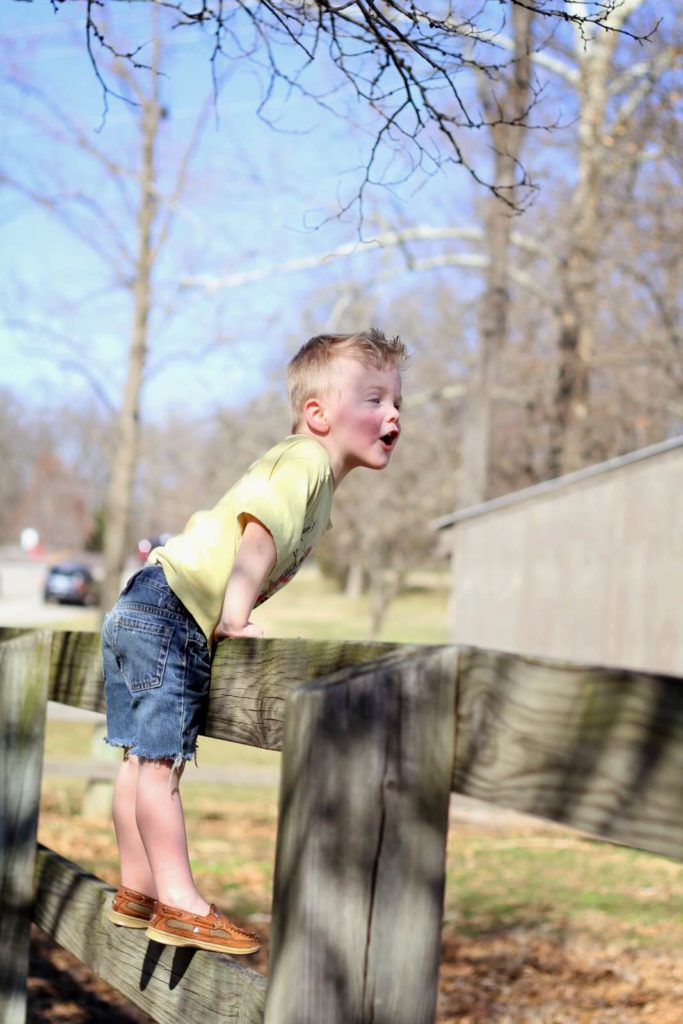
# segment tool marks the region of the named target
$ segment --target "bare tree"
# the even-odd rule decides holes
[[[617,311],[610,302],[609,288],[620,295],[619,273],[637,278],[639,262],[651,262],[635,239],[622,251],[629,260],[606,260],[610,235],[623,239],[623,229],[641,207],[633,193],[641,165],[657,160],[666,147],[648,148],[648,134],[635,130],[639,114],[675,66],[681,45],[673,11],[667,18],[667,28],[644,48],[632,44],[651,16],[643,0],[623,0],[605,12],[607,32],[592,26],[575,27],[570,46],[561,38],[541,49],[529,49],[529,64],[558,79],[577,112],[575,133],[576,179],[569,203],[555,211],[555,219],[563,228],[550,241],[537,240],[537,269],[527,274],[519,261],[520,249],[508,267],[508,280],[522,285],[531,296],[536,291],[557,324],[557,375],[552,404],[530,393],[529,382],[521,389],[536,411],[543,406],[550,426],[544,477],[572,470],[588,459],[606,457],[605,450],[595,446],[594,418],[600,419],[600,400],[592,417],[589,407],[590,379],[594,369],[602,374],[601,389],[604,393],[604,365],[616,356],[595,350],[606,348],[604,332],[597,347],[598,326]],[[506,293],[500,288],[485,295],[477,360],[486,360],[488,327],[494,328],[490,337],[499,350],[506,331],[499,298]],[[676,317],[670,289],[654,283],[653,274],[641,275],[641,287],[647,289],[660,314],[660,322],[669,338],[676,337]],[[481,265],[490,282],[506,259],[507,245],[489,222],[486,238],[493,243]],[[484,497],[481,444],[474,483],[465,465],[463,500],[468,504]],[[499,33],[491,42],[514,54],[517,43],[514,34]],[[676,95],[677,81],[661,88],[660,110],[650,115],[656,122],[669,97]],[[641,20],[631,32],[624,31],[642,7]],[[585,10],[585,5],[567,3],[568,14]],[[466,464],[474,447],[467,443],[463,455]],[[465,429],[475,430],[476,417],[467,419]],[[665,250],[657,243],[655,263]],[[641,366],[651,358],[640,351]],[[649,237],[649,249],[662,234]],[[474,377],[481,372],[481,363],[476,361]],[[487,406],[479,403],[480,418]],[[479,430],[480,443],[486,431]]]
[[[451,163],[464,167],[475,181],[512,206],[525,197],[529,182],[520,163],[513,164],[513,181],[488,174],[468,150],[464,138],[468,131],[514,123],[519,115],[491,104],[483,111],[468,87],[468,75],[474,70],[496,81],[508,63],[503,49],[489,45],[505,26],[507,8],[496,0],[462,4],[447,3],[438,11],[428,2],[406,4],[401,0],[296,0],[291,4],[273,0],[237,0],[228,6],[220,0],[205,0],[199,5],[188,0],[143,0],[173,15],[176,29],[194,28],[211,41],[210,61],[214,80],[222,60],[246,59],[263,73],[263,95],[258,114],[269,120],[281,96],[295,91],[312,96],[328,110],[348,114],[345,97],[375,115],[366,127],[369,134],[367,158],[358,188],[345,205],[359,204],[359,223],[363,221],[363,204],[368,185],[404,178],[419,169],[428,175]],[[109,97],[116,92],[99,62],[102,52],[128,62],[132,68],[145,68],[143,45],[123,49],[114,42],[99,0],[50,0],[55,11],[75,7],[84,24],[86,43],[103,93],[106,114]],[[555,5],[509,0],[515,18],[536,14],[552,27],[568,22],[589,39],[598,31],[615,32],[614,13],[625,0],[604,0],[589,4]],[[317,84],[308,72],[325,64],[334,72],[336,84]],[[337,84],[348,86],[349,90],[336,97]]]
[[[60,185],[54,154],[49,165],[26,176],[13,169],[8,158],[0,161],[0,181],[53,216],[67,231],[92,250],[108,276],[106,288],[125,292],[129,301],[130,317],[124,390],[120,401],[97,373],[87,353],[72,351],[71,359],[105,397],[117,420],[112,440],[107,510],[103,604],[109,608],[119,591],[121,575],[129,548],[130,508],[139,449],[141,392],[148,372],[152,312],[160,307],[158,273],[188,180],[190,164],[202,131],[214,112],[210,95],[199,111],[181,152],[175,155],[170,185],[168,159],[164,164],[165,179],[161,181],[159,152],[167,118],[162,96],[163,45],[154,8],[149,73],[140,74],[126,61],[116,60],[108,67],[108,75],[128,101],[125,106],[137,133],[136,145],[124,156],[112,153],[105,140],[98,142],[80,126],[78,119],[59,106],[53,97],[26,78],[20,69],[6,79],[10,85],[30,102],[31,110],[43,110],[41,126],[47,137],[80,153],[94,172],[90,183]]]
[[[604,219],[608,224],[600,254],[600,282],[607,282],[596,311],[596,342],[590,365],[590,399],[582,437],[584,457],[593,458],[602,436],[611,434],[604,415],[598,423],[598,413],[609,391],[613,402],[612,419],[620,424],[622,450],[658,441],[680,431],[683,424],[683,300],[679,286],[683,269],[683,210],[681,184],[681,125],[678,109],[680,76],[673,71],[641,85],[644,98],[635,105],[627,123],[616,123],[617,134],[606,136],[606,148],[612,171],[604,204]],[[666,58],[675,40],[675,25],[673,38],[661,40],[660,58]]]
[[[26,522],[19,526],[16,520],[16,512],[27,484],[32,464],[41,448],[50,443],[49,432],[41,430],[38,424],[31,418],[21,402],[9,389],[3,388],[0,392],[0,459],[2,466],[2,488],[0,492],[0,537],[3,542],[16,541],[16,530],[34,524]]]
[[[644,60],[621,71],[614,66],[618,33],[645,0],[624,0],[608,16],[608,23],[613,32],[601,33],[592,30],[575,37],[575,73],[571,76],[576,86],[579,106],[577,129],[577,176],[568,223],[568,243],[561,261],[562,305],[558,344],[559,362],[549,458],[549,476],[575,469],[585,460],[582,448],[583,426],[587,416],[591,366],[595,351],[596,309],[598,305],[600,256],[608,230],[605,213],[610,184],[615,175],[615,157],[619,155],[619,140],[628,129],[629,122],[664,70],[675,58],[675,51],[666,47],[655,51]],[[575,10],[579,5],[571,1],[567,7]]]
[[[152,54],[150,91],[143,91],[131,75],[139,110],[140,142],[138,181],[138,204],[135,228],[136,243],[132,284],[132,323],[124,393],[118,417],[117,444],[113,455],[107,503],[107,525],[105,539],[105,576],[103,590],[103,604],[106,609],[112,606],[118,593],[127,545],[130,505],[139,444],[139,405],[147,357],[150,314],[152,303],[152,274],[156,252],[163,238],[154,239],[154,230],[158,223],[159,205],[157,198],[157,146],[163,115],[159,93],[160,39],[155,34]],[[118,72],[128,76],[128,70]]]
[[[43,543],[80,549],[90,533],[95,512],[103,506],[107,472],[101,456],[102,436],[109,424],[92,402],[75,408],[68,403],[57,402],[53,407],[37,409],[8,390],[0,392],[0,455],[3,484],[0,494],[0,542],[16,544],[23,527],[37,528]]]
[[[485,283],[479,306],[479,334],[474,366],[470,377],[465,411],[462,450],[462,474],[458,495],[459,505],[472,505],[487,499],[490,441],[495,386],[499,381],[500,354],[507,340],[510,303],[510,255],[512,228],[512,214],[509,208],[497,201],[488,201],[483,219],[487,258],[484,273]],[[480,83],[483,105],[489,112],[491,146],[493,151],[494,181],[509,194],[515,207],[515,188],[529,107],[533,100],[532,65],[534,10],[512,4],[511,19],[514,47],[514,57],[499,89],[493,89],[488,82]]]

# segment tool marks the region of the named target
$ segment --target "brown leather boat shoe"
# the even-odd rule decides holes
[[[118,926],[141,929],[146,928],[151,920],[156,900],[153,898],[134,890],[121,886],[114,895],[111,907],[107,914],[108,919]]]
[[[212,905],[207,915],[196,915],[186,911],[157,902],[153,915],[146,932],[148,938],[164,944],[182,947],[188,946],[216,952],[237,955],[257,952],[260,948],[260,942],[257,936],[234,925]]]

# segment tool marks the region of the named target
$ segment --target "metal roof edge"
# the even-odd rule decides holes
[[[683,434],[665,441],[612,458],[603,462],[594,464],[568,474],[521,489],[432,520],[429,526],[434,530],[442,530],[465,520],[473,518],[553,492],[583,481],[668,452],[683,447]]]

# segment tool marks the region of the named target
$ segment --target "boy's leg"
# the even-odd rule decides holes
[[[180,771],[173,769],[173,761],[156,761],[141,759],[138,768],[137,797],[135,804],[137,825],[154,882],[155,895],[162,903],[204,916],[209,912],[210,906],[197,890],[192,874],[189,858],[184,815],[179,788]]]
[[[138,758],[125,753],[118,774],[114,789],[112,813],[120,861],[121,885],[153,897],[157,895],[151,869],[139,831],[136,818],[136,807],[139,767]]]
[[[121,855],[122,885],[194,914],[205,915],[210,908],[195,887],[190,867],[183,810],[178,789],[179,773],[173,770],[174,759],[191,757],[207,703],[210,681],[211,659],[205,636],[168,586],[161,566],[143,568],[127,585],[112,612],[105,617],[102,637],[109,743],[136,750],[121,767],[115,791],[114,822]],[[174,758],[165,760],[172,750]]]

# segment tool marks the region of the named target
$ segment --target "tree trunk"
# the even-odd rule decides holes
[[[499,378],[500,360],[507,339],[510,301],[509,284],[509,256],[513,212],[502,202],[491,195],[487,204],[485,230],[488,258],[484,290],[479,304],[479,342],[476,364],[472,372],[466,401],[463,434],[461,479],[458,505],[467,506],[484,501],[488,495],[488,474],[494,390]],[[515,47],[512,71],[504,96],[498,100],[498,112],[502,121],[511,122],[494,124],[491,130],[496,185],[509,190],[509,198],[514,201],[514,185],[519,177],[519,157],[524,136],[524,116],[531,99],[531,60],[533,12],[513,5],[510,12],[514,33]],[[494,119],[489,81],[484,84],[482,99],[488,107],[487,114]]]
[[[352,600],[358,599],[363,595],[365,573],[363,564],[360,558],[356,558],[350,563],[347,574],[344,593],[346,597]]]
[[[105,542],[105,574],[102,605],[105,611],[112,607],[119,592],[129,546],[128,528],[139,442],[139,410],[148,346],[149,317],[152,299],[153,239],[152,234],[158,207],[155,190],[155,152],[162,115],[158,92],[158,77],[154,76],[152,95],[144,101],[140,119],[142,142],[139,182],[140,200],[137,222],[138,243],[133,288],[133,320],[124,395],[118,419],[107,504],[107,524]],[[159,45],[156,40],[154,68],[158,67]]]
[[[387,559],[383,559],[371,567],[369,590],[370,614],[370,639],[375,640],[379,638],[390,605],[400,592],[404,581],[404,575],[399,568],[385,568]]]
[[[579,469],[584,460],[584,424],[587,415],[590,384],[590,366],[594,351],[596,311],[598,295],[598,257],[606,226],[603,222],[602,199],[607,185],[604,140],[609,94],[609,80],[618,30],[631,12],[641,5],[642,0],[626,0],[606,18],[612,32],[593,29],[588,37],[585,32],[576,32],[576,51],[579,68],[578,177],[572,201],[568,230],[570,234],[567,254],[562,267],[563,304],[558,341],[558,364],[554,415],[551,426],[548,472],[552,477]],[[570,13],[576,4],[568,3]]]
[[[569,229],[571,233],[569,249],[563,268],[563,306],[558,343],[559,361],[555,400],[555,415],[551,427],[549,471],[554,476],[577,469],[582,463],[582,433],[587,411],[590,377],[590,363],[594,346],[594,325],[596,309],[597,265],[601,235],[601,197],[604,186],[602,141],[611,50],[606,38],[592,40],[581,57],[580,111],[578,129],[578,179],[573,199]]]
[[[479,345],[476,362],[471,375],[465,407],[463,438],[461,481],[459,489],[459,505],[468,506],[484,501],[488,495],[488,474],[493,405],[493,392],[498,381],[500,358],[508,330],[508,313],[510,298],[508,284],[509,243],[510,235],[510,214],[499,200],[492,199],[486,220],[486,235],[489,257],[485,286],[479,307]],[[497,158],[496,164],[504,162]]]

